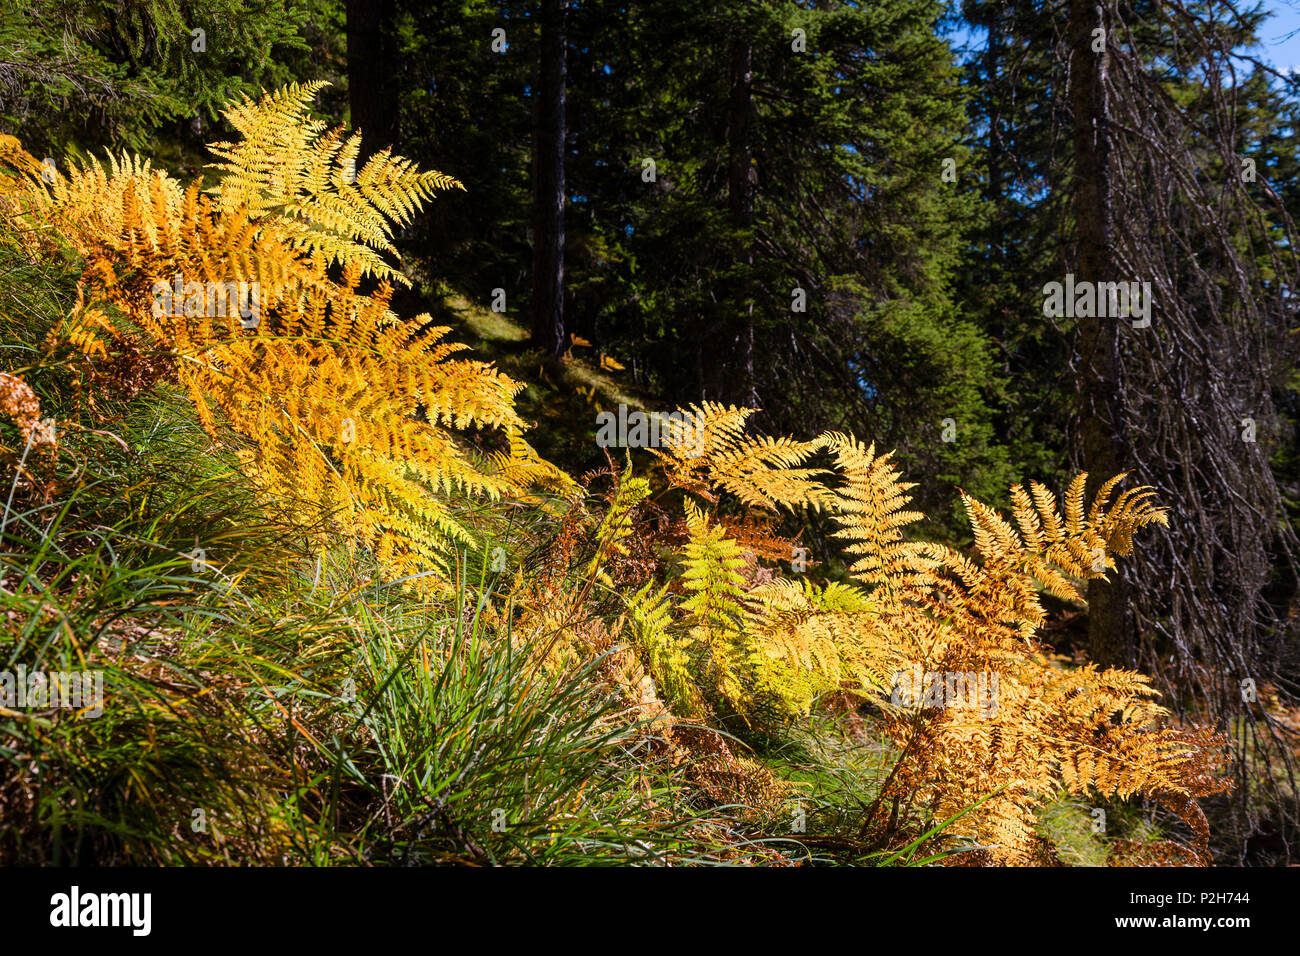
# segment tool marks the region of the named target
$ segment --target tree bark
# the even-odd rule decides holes
[[[566,17],[569,0],[543,0],[540,13],[540,62],[535,107],[533,270],[532,299],[532,342],[553,356],[562,354],[565,337],[564,294],[565,226],[566,80],[567,58]]]
[[[753,106],[752,79],[752,41],[746,23],[742,25],[732,44],[729,79],[730,93],[728,132],[728,203],[734,225],[743,230],[751,230],[754,220],[754,174],[750,131]],[[740,288],[745,312],[733,348],[735,358],[731,375],[742,374],[744,378],[742,389],[737,389],[735,381],[724,384],[731,393],[742,392],[741,400],[754,408],[758,405],[754,374],[754,299],[748,276],[754,262],[752,239],[747,239],[738,253],[738,261],[744,268]]]
[[[348,91],[352,127],[363,132],[362,148],[358,160],[358,167],[374,152],[393,145],[397,138],[398,117],[393,72],[396,59],[391,30],[396,13],[395,0],[346,0],[346,24]]]
[[[1110,137],[1106,82],[1108,51],[1094,52],[1094,30],[1107,27],[1104,7],[1095,0],[1071,0],[1069,27],[1071,57],[1070,84],[1075,160],[1074,212],[1076,229],[1075,282],[1117,281],[1111,249],[1113,205],[1110,182]],[[1122,452],[1123,420],[1119,397],[1118,318],[1080,317],[1078,321],[1078,421],[1083,466],[1088,472],[1088,493],[1091,497],[1102,482],[1125,469]],[[1089,581],[1089,650],[1092,660],[1100,666],[1132,664],[1135,648],[1128,623],[1126,587],[1120,573],[1113,572],[1111,581]]]

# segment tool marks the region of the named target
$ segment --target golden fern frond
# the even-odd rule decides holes
[[[750,665],[755,698],[772,700],[787,716],[800,716],[807,713],[818,694],[839,686],[842,676],[839,647],[832,630],[818,612],[816,589],[780,579],[750,591],[751,621],[748,638]]]
[[[309,116],[310,104],[326,83],[316,82],[272,91],[254,101],[247,97],[223,113],[242,140],[212,144],[209,149],[223,161],[210,166],[226,174],[212,191],[224,212],[246,209],[250,218],[259,224],[274,221],[279,235],[292,247],[320,257],[327,264],[356,264],[364,275],[410,284],[378,254],[393,253],[390,222],[405,224],[437,193],[462,186],[457,180],[436,171],[419,171],[413,162],[384,149],[372,155],[362,168],[356,169],[362,133],[346,136],[342,127],[331,129]]]
[[[716,491],[728,492],[749,507],[775,511],[779,506],[794,509],[805,507],[820,508],[826,498],[821,470],[800,467],[823,446],[820,439],[801,443],[787,437],[746,436],[745,422],[756,410],[710,402],[676,410],[679,417],[667,419],[669,437],[662,449],[655,449],[667,480],[709,500],[716,500]]]
[[[1066,535],[1077,536],[1082,533],[1084,525],[1084,501],[1087,473],[1079,473],[1072,481],[1065,496]]]
[[[902,482],[889,454],[876,456],[874,444],[866,448],[854,437],[838,433],[828,433],[823,439],[832,452],[844,482],[835,492],[837,506],[834,517],[839,527],[833,536],[850,542],[844,550],[858,559],[848,569],[857,578],[880,589],[884,601],[897,601],[906,593],[924,591],[934,582],[934,570],[937,566],[932,545],[903,540],[902,528],[925,517],[919,512],[904,510],[911,497],[905,493],[915,485]]]
[[[697,716],[703,713],[704,705],[691,670],[691,658],[686,645],[674,632],[672,605],[667,593],[668,584],[656,589],[647,584],[633,595],[628,604],[628,617],[636,644],[644,654],[648,669],[665,699],[685,716]]]
[[[661,427],[666,426],[667,433],[660,448],[650,449],[659,459],[664,476],[671,483],[713,501],[718,499],[709,486],[707,451],[732,448],[743,439],[746,421],[755,410],[707,402],[702,406],[692,406],[678,411],[690,416],[689,423],[672,418],[666,418]]]
[[[1142,528],[1152,524],[1168,526],[1168,511],[1155,505],[1156,491],[1149,486],[1138,486],[1124,491],[1111,507],[1103,513],[1100,508],[1100,497],[1095,507],[1098,513],[1095,520],[1090,522],[1093,532],[1104,540],[1107,551],[1125,556],[1133,553],[1133,535]]]
[[[247,461],[251,471],[270,489],[293,490],[308,525],[330,516],[338,529],[409,573],[442,568],[448,542],[471,543],[473,535],[454,517],[446,498],[458,494],[496,499],[520,490],[509,476],[482,470],[455,440],[453,430],[477,424],[523,429],[509,402],[516,385],[485,364],[452,359],[429,361],[430,350],[417,342],[424,324],[422,317],[393,324],[384,293],[354,308],[347,305],[304,320],[319,326],[318,336],[295,335],[297,318],[286,320],[284,334],[244,336],[208,349],[201,358],[186,355],[181,374],[198,404],[210,395],[237,431],[255,440]],[[423,422],[414,415],[420,396],[478,393]],[[411,392],[408,353],[422,355],[419,391]],[[323,515],[316,510],[322,502],[333,514]]]
[[[683,550],[682,586],[690,595],[679,604],[686,617],[692,639],[706,657],[705,664],[711,681],[723,699],[743,710],[746,695],[742,681],[743,657],[739,642],[745,626],[744,579],[740,572],[746,563],[737,544],[727,537],[721,526],[711,524],[707,515],[688,499],[685,504],[689,538]]]
[[[574,479],[554,464],[540,457],[538,453],[524,438],[524,428],[509,421],[501,426],[507,438],[508,453],[494,455],[497,476],[515,489],[514,494],[521,500],[537,503],[541,500],[527,492],[530,488],[544,489],[560,495],[570,495],[576,487]]]
[[[1064,513],[1059,509],[1056,498],[1044,486],[1031,481],[1029,491],[1017,484],[1011,490],[1015,527],[991,508],[963,493],[962,502],[973,529],[975,545],[983,561],[977,567],[948,552],[937,554],[947,572],[962,580],[963,608],[979,619],[1013,626],[1026,639],[1046,620],[1034,583],[1063,600],[1083,601],[1076,582],[1102,577],[1115,566],[1113,555],[1132,553],[1132,535],[1144,525],[1166,521],[1164,511],[1154,506],[1152,490],[1144,487],[1127,490],[1108,510],[1103,505],[1123,474],[1103,484],[1089,511],[1085,512],[1085,473],[1073,479],[1064,498]]]
[[[711,522],[708,516],[691,501],[685,503],[689,539],[684,548],[683,586],[693,595],[681,603],[683,608],[705,629],[734,630],[739,628],[743,620],[744,579],[739,572],[746,564],[738,545],[725,536],[725,528]]]
[[[929,775],[906,774],[908,784],[930,794],[944,809],[962,809],[1004,784],[1006,789],[959,823],[953,832],[968,834],[990,848],[994,860],[1006,863],[1029,863],[1037,808],[1060,790],[1092,798],[1146,796],[1158,799],[1213,793],[1224,786],[1210,771],[1215,743],[1209,736],[1158,726],[1167,713],[1156,701],[1148,679],[1132,671],[1086,667],[1064,671],[1034,649],[1004,650],[953,645],[960,655],[940,657],[939,669],[979,669],[991,690],[985,709],[973,710],[949,699],[928,712],[923,747],[912,744],[918,759],[931,763]],[[895,717],[887,714],[895,741],[902,745],[916,734],[911,713]]]
[[[1035,481],[1031,481],[1031,490],[1038,516],[1041,520],[1045,535],[1044,539],[1047,544],[1053,544],[1063,540],[1065,532],[1059,514],[1055,497],[1049,489]]]
[[[757,708],[766,707],[784,718],[806,716],[818,696],[833,690],[850,690],[862,695],[887,688],[891,676],[904,661],[891,629],[883,618],[874,613],[874,606],[865,591],[836,582],[820,587],[812,583],[776,579],[749,592],[750,618],[745,634],[750,666],[746,683],[752,685]]]
[[[559,470],[540,460],[525,440],[513,400],[521,386],[488,364],[455,356],[463,346],[445,341],[446,328],[427,329],[428,315],[402,321],[388,309],[393,287],[386,281],[368,296],[356,292],[362,275],[375,264],[358,250],[330,253],[327,242],[382,245],[387,216],[406,218],[447,179],[416,172],[410,163],[385,153],[350,180],[336,168],[356,155],[357,138],[342,139],[307,117],[307,105],[319,86],[308,84],[235,105],[230,116],[243,141],[216,147],[228,175],[210,195],[182,186],[141,159],[110,154],[106,163],[75,164],[48,183],[35,178],[23,186],[27,215],[40,215],[87,260],[76,308],[54,334],[50,346],[69,345],[103,370],[101,384],[132,394],[161,376],[175,377],[191,396],[200,422],[215,435],[228,426],[251,441],[240,453],[250,475],[286,504],[285,515],[374,550],[389,577],[415,577],[437,589],[451,546],[472,543],[474,536],[457,515],[456,497],[493,499],[521,494],[532,480],[562,484]],[[482,466],[456,433],[472,429],[501,429],[509,449]],[[236,284],[258,298],[228,309],[225,296]],[[343,261],[341,281],[327,273],[331,261]]]
[[[619,479],[612,499],[596,532],[596,545],[587,574],[612,587],[613,583],[601,566],[610,553],[627,553],[621,542],[633,532],[633,511],[650,493],[650,484],[646,478],[624,473]]]
[[[715,516],[717,521],[725,526],[727,536],[735,540],[744,551],[751,553],[757,558],[775,562],[790,562],[796,553],[797,543],[796,539],[779,535],[774,530],[775,516],[762,512],[748,511],[743,516],[737,517],[721,514]]]
[[[730,493],[747,506],[772,510],[782,506],[793,509],[804,507],[819,510],[826,496],[820,478],[825,474],[822,470],[799,467],[821,447],[821,441],[797,442],[789,438],[759,437],[745,437],[730,448],[720,448],[706,453],[710,479],[714,485]]]
[[[0,192],[26,189],[27,177],[40,177],[46,168],[42,163],[24,149],[19,139],[9,134],[0,134]],[[6,168],[13,172],[5,172]]]

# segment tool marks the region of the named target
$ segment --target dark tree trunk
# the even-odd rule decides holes
[[[743,27],[733,41],[729,77],[730,97],[727,139],[729,161],[728,168],[728,203],[734,224],[745,231],[751,229],[754,218],[754,176],[751,142],[752,92],[752,42],[748,30]],[[754,406],[758,404],[754,374],[754,311],[753,292],[748,276],[753,264],[753,244],[748,238],[737,254],[745,276],[741,283],[741,302],[745,311],[733,345],[732,381],[724,383],[726,392],[739,396],[744,403]],[[733,380],[743,374],[743,384]]]
[[[1093,52],[1093,30],[1107,27],[1103,7],[1095,0],[1071,0],[1069,30],[1071,55],[1070,96],[1073,118],[1075,168],[1076,282],[1119,281],[1113,270],[1109,112],[1105,85],[1109,51]],[[1078,318],[1078,395],[1079,437],[1084,468],[1088,471],[1088,492],[1090,497],[1102,482],[1125,469],[1122,452],[1123,420],[1119,405],[1118,318],[1093,317]],[[1122,576],[1113,572],[1111,582],[1093,581],[1088,585],[1090,657],[1100,666],[1130,664],[1134,650],[1127,622],[1127,597]]]
[[[348,88],[352,127],[362,131],[363,137],[358,166],[374,152],[393,145],[397,138],[397,99],[393,76],[396,59],[391,30],[395,16],[395,0],[346,0],[346,25]]]
[[[556,357],[563,351],[565,336],[564,298],[565,216],[566,74],[566,41],[565,21],[569,0],[543,0],[540,13],[540,63],[535,105],[532,342]]]

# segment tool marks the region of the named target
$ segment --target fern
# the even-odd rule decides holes
[[[408,280],[384,261],[379,252],[392,253],[390,221],[406,225],[427,200],[448,189],[464,187],[456,180],[437,171],[418,171],[412,161],[392,155],[387,148],[376,153],[360,168],[356,167],[361,145],[361,132],[346,135],[342,127],[327,129],[324,123],[309,119],[309,106],[325,82],[291,85],[254,101],[247,98],[222,113],[243,139],[212,144],[209,149],[223,161],[210,167],[226,174],[212,190],[223,209],[246,208],[254,220],[274,219],[277,236],[295,249],[302,249],[327,263],[356,263],[364,274],[406,284]]]
[[[1075,477],[1061,502],[1039,483],[1013,487],[1011,520],[963,493],[962,500],[974,532],[975,560],[941,545],[907,539],[906,529],[924,516],[908,508],[910,484],[902,482],[891,457],[844,434],[828,433],[808,442],[751,438],[743,433],[748,410],[709,405],[694,408],[706,439],[690,452],[673,446],[658,453],[665,480],[691,494],[684,504],[687,540],[680,553],[682,598],[669,619],[661,589],[650,612],[638,602],[636,614],[655,623],[643,631],[653,671],[678,703],[688,676],[707,696],[746,717],[785,719],[807,713],[821,694],[846,689],[881,705],[884,727],[903,756],[877,803],[923,804],[944,815],[978,804],[953,827],[980,842],[990,860],[1015,864],[1035,861],[1037,811],[1060,790],[1091,798],[1146,796],[1165,802],[1188,822],[1204,850],[1205,825],[1193,798],[1225,788],[1217,773],[1219,738],[1208,732],[1162,726],[1169,716],[1145,677],[1129,670],[1063,669],[1048,657],[1035,637],[1044,619],[1038,587],[1067,600],[1081,600],[1077,583],[1106,575],[1117,555],[1130,554],[1137,531],[1168,520],[1148,487],[1134,487],[1112,498],[1123,474],[1104,483],[1091,504],[1085,500],[1086,474]],[[694,499],[720,507],[726,495],[752,508],[813,508],[829,512],[861,588],[797,582],[768,573],[766,582],[750,587],[745,570],[757,557],[728,535],[726,520],[702,509]],[[909,672],[943,682],[937,707],[927,694],[893,698],[890,685]],[[969,679],[984,679],[988,698],[983,709],[956,706],[943,695]],[[821,473],[807,464],[822,449],[830,454],[835,471]],[[864,829],[893,826],[869,816]]]
[[[633,594],[628,603],[628,614],[636,645],[645,657],[648,667],[665,699],[684,716],[693,717],[703,715],[704,707],[691,667],[690,657],[684,644],[675,633],[672,604],[667,595],[667,585],[655,590],[650,584]]]
[[[686,506],[690,538],[684,550],[682,585],[690,594],[680,605],[689,629],[694,651],[704,656],[706,669],[719,695],[733,706],[741,704],[745,698],[745,690],[741,681],[743,660],[741,642],[744,621],[743,584],[740,569],[745,563],[738,546],[719,526],[711,525],[706,515],[689,501]]]
[[[392,252],[389,222],[406,222],[436,191],[460,185],[443,174],[417,171],[411,163],[382,151],[351,175],[360,140],[308,118],[307,107],[321,84],[308,84],[244,100],[226,113],[242,140],[214,145],[223,179],[205,195],[197,182],[185,187],[137,156],[122,155],[74,167],[48,184],[34,174],[34,158],[13,162],[14,144],[0,144],[23,185],[8,197],[16,216],[55,234],[85,258],[77,306],[46,343],[47,349],[81,355],[85,389],[92,411],[162,380],[174,380],[188,393],[204,426],[217,438],[229,427],[247,440],[240,453],[252,478],[277,500],[299,528],[336,536],[373,550],[389,576],[438,590],[455,546],[474,544],[476,535],[455,513],[457,498],[495,500],[538,484],[565,487],[571,480],[535,455],[512,401],[521,386],[486,363],[455,356],[464,346],[449,342],[427,315],[401,320],[389,310],[393,281],[406,281],[380,254]],[[255,282],[259,293],[256,321],[214,303],[202,290]],[[469,430],[494,430],[504,438],[506,450],[477,453],[466,441]],[[373,292],[359,291],[366,276],[379,280]],[[179,281],[182,296],[164,301]]]
[[[589,575],[613,588],[613,583],[602,567],[603,561],[612,553],[627,553],[621,542],[633,532],[632,512],[650,493],[649,481],[626,473],[618,483],[614,497],[607,509],[596,534],[597,545],[589,566]]]
[[[673,419],[667,447],[654,453],[660,457],[665,476],[670,482],[716,502],[715,488],[730,494],[746,506],[763,509],[819,507],[824,499],[824,489],[818,480],[825,472],[801,467],[821,446],[821,441],[799,442],[786,438],[751,437],[744,434],[745,423],[754,410],[709,403],[678,410],[684,422]]]
[[[465,515],[473,504],[530,496],[545,487],[570,493],[570,508],[543,572],[517,590],[516,628],[542,660],[557,667],[583,646],[611,655],[611,679],[637,683],[625,696],[657,716],[656,689],[680,713],[697,718],[724,711],[754,722],[806,716],[824,694],[846,691],[874,704],[901,758],[862,827],[887,840],[897,821],[878,809],[921,804],[946,815],[976,805],[952,826],[979,841],[994,862],[1031,862],[1037,812],[1056,793],[1160,799],[1187,819],[1204,851],[1206,830],[1194,798],[1218,790],[1215,735],[1171,726],[1147,679],[1131,670],[1059,667],[1037,640],[1044,616],[1040,591],[1079,602],[1081,582],[1107,575],[1144,527],[1168,522],[1149,487],[1116,492],[1124,475],[1107,480],[1090,503],[1080,474],[1060,500],[1038,483],[1012,488],[1010,517],[962,494],[975,539],[972,555],[910,538],[908,528],[920,520],[891,455],[836,432],[805,441],[745,433],[752,410],[705,402],[670,420],[668,446],[655,451],[664,483],[683,492],[682,513],[667,535],[647,529],[649,480],[623,472],[600,522],[593,521],[569,477],[537,457],[513,402],[521,386],[488,364],[468,358],[427,315],[402,320],[390,310],[393,283],[405,281],[392,262],[391,224],[405,222],[438,192],[460,184],[383,151],[355,170],[361,140],[309,118],[315,83],[246,99],[226,112],[240,139],[213,146],[222,177],[211,190],[179,183],[137,156],[111,155],[52,177],[10,137],[0,137],[0,204],[28,254],[69,246],[84,260],[76,303],[43,347],[77,369],[87,413],[101,418],[155,383],[179,384],[213,439],[234,443],[247,472],[297,530],[372,550],[389,578],[438,592],[456,549],[485,544]],[[854,584],[793,581],[771,566],[791,544],[771,531],[779,516],[825,511]],[[997,696],[983,712],[890,692],[908,674],[986,675]],[[702,774],[708,793],[728,780],[770,801],[782,788],[705,734],[716,759]],[[0,372],[0,411],[31,441],[38,408],[22,377]],[[258,283],[257,321],[211,306],[205,287],[233,282]],[[630,566],[634,550],[651,568],[620,598],[610,568]],[[598,600],[623,605],[612,630],[584,605],[599,584]],[[638,655],[610,650],[625,627]],[[566,590],[568,571],[585,567],[581,588]],[[571,561],[583,540],[593,542],[589,560]],[[160,306],[179,275],[182,296]],[[659,562],[650,546],[672,543]]]
[[[932,583],[935,563],[929,556],[929,545],[904,541],[901,528],[925,517],[918,512],[903,510],[910,499],[905,493],[915,485],[899,483],[897,470],[888,455],[876,456],[874,444],[865,448],[851,436],[834,433],[825,436],[844,478],[843,486],[836,491],[835,520],[840,526],[834,537],[850,541],[846,551],[857,559],[848,570],[865,583],[879,588],[883,600],[896,604],[903,594],[923,590]]]

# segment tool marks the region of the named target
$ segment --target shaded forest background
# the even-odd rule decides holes
[[[545,380],[563,381],[560,356],[582,348],[654,408],[707,400],[760,406],[759,427],[777,433],[855,432],[899,453],[934,538],[963,544],[953,487],[1005,506],[1007,485],[1034,477],[1058,489],[1076,467],[1100,478],[1129,468],[1172,508],[1171,528],[1108,583],[1090,585],[1087,617],[1059,603],[1049,633],[1062,652],[1151,672],[1176,712],[1208,718],[1233,735],[1241,786],[1214,808],[1221,859],[1293,858],[1300,825],[1292,760],[1295,730],[1257,702],[1300,703],[1300,639],[1296,625],[1296,525],[1300,518],[1300,376],[1296,376],[1296,217],[1300,210],[1300,86],[1246,55],[1266,14],[1245,4],[892,0],[873,2],[441,2],[305,0],[5,3],[0,25],[0,128],[62,164],[73,149],[144,148],[181,175],[197,175],[225,99],[292,81],[331,80],[319,110],[362,129],[369,150],[386,146],[464,182],[399,237],[423,309],[454,321],[460,297],[518,320],[531,336],[495,346]],[[1044,316],[1043,288],[1065,278],[1152,283],[1152,323]],[[595,407],[562,404],[536,436],[539,450],[576,474],[605,462],[594,442]],[[961,51],[950,40],[956,29],[975,39]]]

